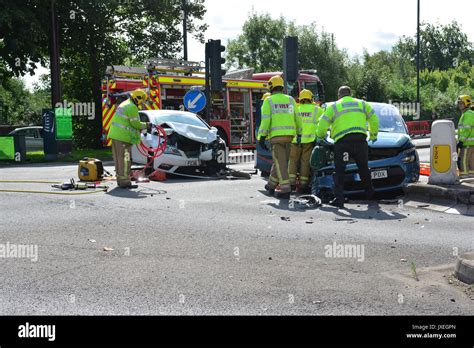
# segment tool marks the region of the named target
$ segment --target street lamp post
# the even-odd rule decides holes
[[[52,108],[55,108],[55,105],[59,102],[61,98],[60,77],[59,47],[58,36],[58,29],[57,18],[55,8],[55,4],[56,0],[51,0],[50,5],[50,46],[50,58],[51,80],[51,92]]]
[[[416,57],[417,63],[417,114],[417,118],[419,119],[421,115],[420,98],[420,0],[417,0],[417,59]]]

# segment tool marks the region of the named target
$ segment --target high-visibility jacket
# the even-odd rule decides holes
[[[466,146],[474,146],[474,110],[468,109],[463,112],[458,124],[458,140]]]
[[[370,104],[365,101],[347,96],[340,99],[329,107],[327,107],[324,113],[320,118],[317,128],[317,138],[325,138],[328,127],[331,127],[331,138],[336,142],[344,136],[351,133],[359,133],[367,135],[367,123],[369,124],[370,136],[372,139],[377,137],[379,126],[379,119],[370,105]]]
[[[140,143],[140,131],[146,128],[146,123],[140,122],[138,108],[130,99],[128,99],[120,104],[113,117],[109,132],[108,133],[108,138],[117,140],[131,144],[136,144]]]
[[[322,108],[315,104],[299,104],[298,111],[296,117],[297,132],[301,134],[301,144],[314,142],[316,138],[316,134],[317,124],[320,117],[324,112]],[[292,143],[297,143],[297,137],[295,137]]]
[[[258,133],[258,141],[262,137],[266,137],[270,139],[274,137],[285,136],[293,137],[297,134],[296,125],[296,103],[293,97],[280,93],[276,93],[265,99],[261,109],[261,121]]]

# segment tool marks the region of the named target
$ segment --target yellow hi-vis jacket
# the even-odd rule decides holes
[[[304,144],[314,142],[316,138],[316,132],[317,126],[319,119],[324,112],[322,108],[315,104],[309,103],[311,104],[299,104],[298,110],[296,118],[297,132],[301,134],[301,139],[300,143]],[[292,143],[297,143],[297,137],[295,137]]]
[[[293,97],[280,93],[276,93],[266,98],[261,109],[261,121],[258,133],[258,141],[262,137],[269,139],[276,137],[293,137],[297,134],[296,125],[296,103]]]
[[[128,99],[121,103],[117,109],[112,119],[112,122],[108,134],[108,138],[117,140],[131,144],[140,144],[140,131],[146,128],[146,123],[140,122],[138,108],[132,101],[131,99]]]
[[[347,134],[354,133],[359,133],[367,135],[367,122],[369,126],[370,139],[375,139],[377,136],[379,128],[379,119],[370,105],[370,104],[365,101],[347,96],[340,99],[329,107],[327,107],[320,119],[317,128],[317,137],[321,139],[326,137],[327,128],[331,127],[331,138],[336,142]]]
[[[466,146],[474,146],[474,111],[470,109],[466,109],[463,113],[459,121],[458,126],[458,140]]]

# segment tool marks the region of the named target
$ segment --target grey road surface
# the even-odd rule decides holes
[[[420,315],[425,314],[474,315],[473,291],[450,277],[457,254],[474,249],[473,218],[410,208],[400,202],[369,207],[361,202],[348,203],[346,212],[329,207],[306,210],[265,195],[262,191],[265,182],[257,175],[250,180],[220,181],[172,179],[162,183],[143,184],[139,191],[129,192],[114,188],[107,193],[79,196],[61,196],[19,193],[0,193],[0,253],[1,272],[0,277],[0,315],[78,314],[83,315],[143,315],[152,314],[175,315],[254,314],[261,315]],[[30,165],[0,168],[0,179],[33,179],[64,180],[77,175],[77,167],[70,165]],[[37,260],[15,257],[4,252],[7,246],[29,245],[37,246]],[[0,189],[49,189],[47,184],[2,184]]]

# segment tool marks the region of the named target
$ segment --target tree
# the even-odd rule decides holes
[[[333,35],[323,31],[319,32],[315,23],[310,24],[312,25],[298,26],[295,31],[299,42],[299,61],[300,69],[316,69],[318,75],[321,79],[325,87],[326,100],[336,100],[338,88],[342,85],[347,84],[348,77],[347,70],[348,57],[346,52],[337,48],[334,42]]]
[[[278,71],[282,69],[282,42],[288,31],[288,24],[283,17],[275,20],[271,18],[269,14],[258,15],[253,11],[242,27],[242,33],[237,39],[229,40],[227,47],[226,65],[228,69],[232,67],[236,68],[251,67],[255,68],[257,72],[272,71]]]
[[[61,71],[63,86],[63,99],[69,101],[94,102],[97,117],[91,122],[84,119],[73,119],[81,127],[84,141],[89,140],[87,146],[100,146],[101,124],[101,81],[107,65],[122,64],[126,59],[142,66],[145,57],[161,57],[166,58],[177,57],[181,44],[180,20],[181,0],[141,0],[131,1],[109,0],[74,0],[72,1],[58,1],[56,5],[60,36]],[[11,72],[18,75],[33,71],[36,63],[46,64],[48,57],[48,26],[43,23],[49,23],[48,11],[50,0],[21,0],[14,2],[6,0],[0,0],[0,5],[3,10],[0,16],[0,37],[5,43],[4,49],[0,49],[0,53],[5,59]],[[202,19],[205,12],[203,0],[196,0],[188,3],[188,31],[201,41],[208,24],[199,24],[195,21]],[[16,65],[18,58],[22,64]]]
[[[467,35],[463,32],[461,27],[455,20],[447,25],[422,23],[420,31],[420,64],[421,70],[426,69],[431,71],[436,69],[445,70],[456,66],[462,61],[467,61],[474,65],[474,46],[468,39]],[[410,59],[415,67],[416,57],[416,37],[411,37],[403,36],[395,45],[393,49],[396,55],[402,57]]]
[[[242,28],[242,34],[233,40],[229,40],[227,47],[227,69],[236,68],[252,67],[258,72],[281,71],[283,63],[283,39],[287,36],[297,36],[299,43],[299,64],[300,70],[307,69],[316,69],[325,86],[327,100],[336,99],[337,89],[347,79],[346,64],[348,60],[347,53],[337,48],[330,33],[319,31],[315,23],[309,25],[297,26],[292,21],[287,21],[282,17],[273,20],[269,14],[257,14],[252,12]]]

